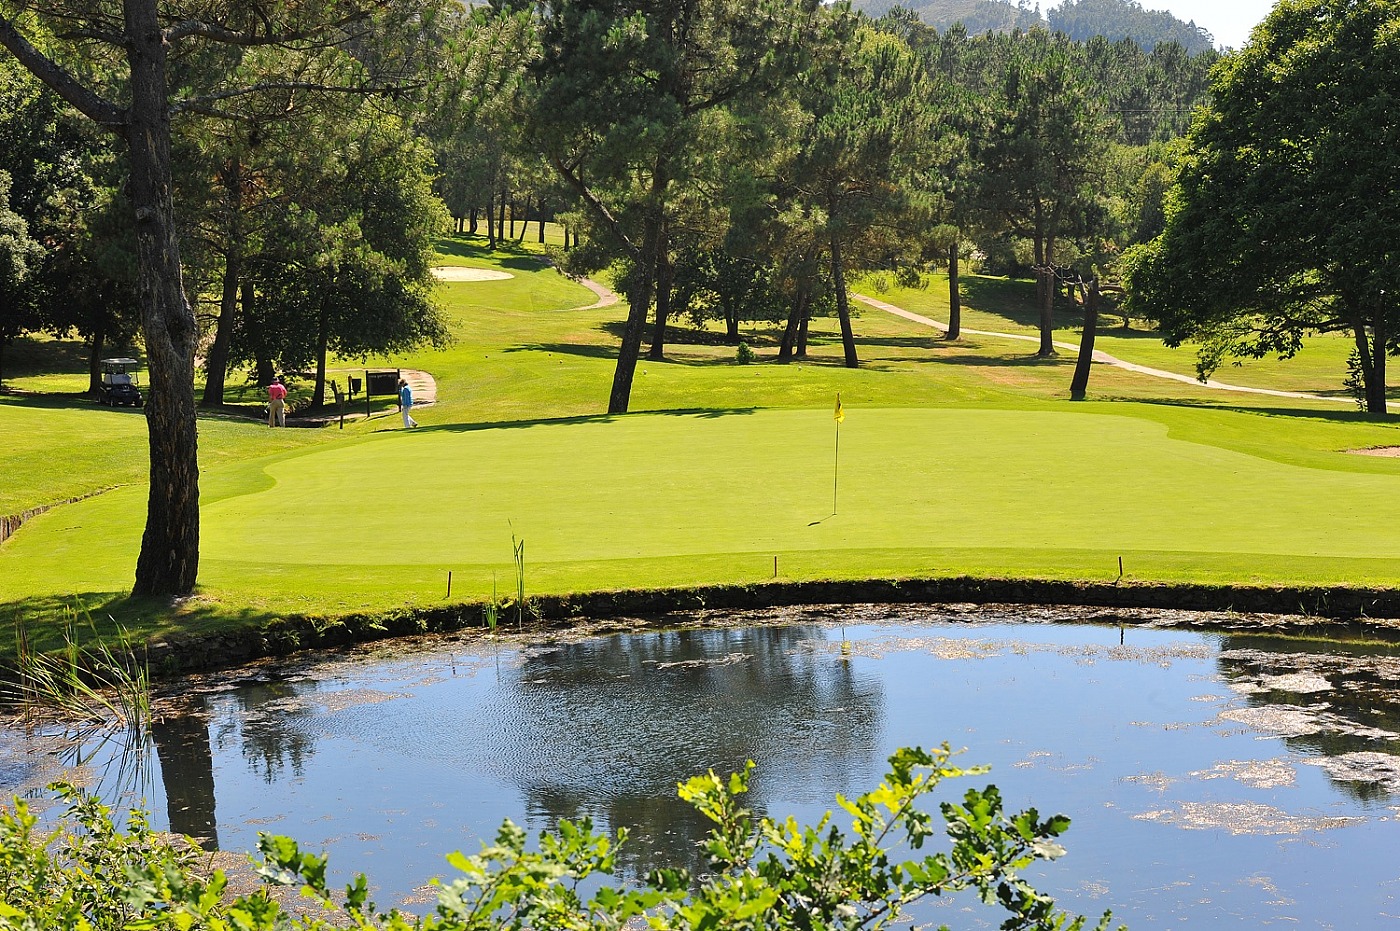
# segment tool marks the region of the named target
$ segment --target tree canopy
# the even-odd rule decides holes
[[[1206,378],[1225,358],[1295,354],[1306,331],[1350,332],[1356,346],[1353,360],[1368,412],[1385,412],[1385,357],[1400,347],[1400,269],[1392,235],[1400,220],[1400,130],[1391,114],[1400,90],[1400,12],[1390,0],[1299,0],[1276,7],[1242,51],[1225,59],[1216,73],[1212,101],[1191,131],[1177,186],[1169,200],[1164,233],[1130,255],[1128,282],[1132,310],[1158,318],[1169,344],[1201,339],[1200,375]]]

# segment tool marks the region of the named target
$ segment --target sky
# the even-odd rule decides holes
[[[1211,32],[1217,44],[1235,48],[1241,48],[1247,40],[1250,30],[1268,14],[1274,5],[1272,0],[1139,0],[1145,9],[1165,9],[1184,22],[1194,21],[1199,26]]]

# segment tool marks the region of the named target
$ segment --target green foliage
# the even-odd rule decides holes
[[[738,364],[745,365],[753,363],[756,359],[756,355],[753,350],[747,342],[740,342],[737,347],[735,360]]]
[[[1127,280],[1134,311],[1160,320],[1169,345],[1196,338],[1212,350],[1201,358],[1203,375],[1226,357],[1291,356],[1307,331],[1348,332],[1356,339],[1369,412],[1384,413],[1384,356],[1400,347],[1400,283],[1389,234],[1400,220],[1400,166],[1394,122],[1382,117],[1400,91],[1400,52],[1394,3],[1371,0],[1340,5],[1318,0],[1280,5],[1255,31],[1247,48],[1224,60],[1215,74],[1213,102],[1193,126],[1177,185],[1169,199],[1164,233],[1148,246],[1134,251]]]
[[[657,869],[640,888],[621,889],[589,882],[596,891],[586,896],[584,881],[612,874],[625,830],[614,839],[594,831],[591,821],[561,822],[557,833],[542,833],[532,846],[525,831],[507,820],[477,855],[448,855],[459,876],[441,882],[435,911],[426,916],[376,912],[365,876],[357,875],[342,892],[329,887],[327,856],[305,852],[290,838],[262,834],[259,845],[264,861],[258,872],[270,886],[296,887],[314,909],[294,918],[265,890],[232,898],[223,872],[202,870],[198,852],[152,832],[142,811],[133,812],[123,833],[101,802],[72,787],[56,787],[69,808],[58,830],[42,835],[26,802],[16,798],[13,812],[0,812],[0,931],[139,929],[143,931],[273,931],[343,927],[389,931],[482,931],[540,929],[613,931],[643,920],[654,931],[874,931],[908,919],[905,909],[926,897],[968,893],[1007,914],[1001,928],[1043,931],[1079,931],[1086,919],[1068,916],[1020,876],[1022,869],[1064,854],[1057,840],[1070,823],[1062,814],[1042,819],[1034,809],[1008,814],[995,787],[968,790],[959,801],[941,802],[938,819],[919,804],[946,779],[983,774],[985,767],[952,767],[946,745],[931,752],[909,747],[896,752],[879,787],[854,799],[836,799],[851,821],[843,831],[829,812],[814,826],[757,817],[742,804],[755,764],[724,779],[711,772],[679,784],[679,794],[714,824],[705,847],[711,869],[701,878],[676,869]],[[948,849],[925,853],[941,828]],[[1111,917],[1106,913],[1096,928],[1107,929]]]
[[[230,916],[253,909],[254,897],[243,905],[223,905],[225,880],[220,873],[201,880],[198,850],[152,831],[144,812],[136,809],[128,816],[124,832],[115,825],[111,810],[94,797],[70,786],[55,786],[58,798],[68,805],[62,824],[48,832],[39,831],[39,820],[24,799],[14,798],[12,810],[0,810],[0,928],[4,931],[158,931],[193,928],[195,916]],[[247,925],[249,929],[276,927],[267,923]],[[232,927],[227,920],[223,924],[207,923],[204,927]]]
[[[1081,41],[1100,36],[1113,40],[1129,38],[1147,50],[1169,43],[1175,43],[1190,53],[1209,51],[1214,48],[1214,39],[1210,32],[1196,25],[1194,21],[1184,22],[1164,10],[1147,10],[1136,0],[1066,0],[1046,13],[1050,28]]]
[[[115,726],[125,730],[130,744],[139,745],[151,722],[151,691],[148,665],[136,658],[138,648],[121,625],[116,625],[115,648],[102,637],[89,615],[86,620],[87,633],[80,633],[77,622],[78,613],[66,608],[60,649],[40,651],[30,643],[28,630],[22,621],[15,624],[15,667],[0,683],[0,699],[18,708],[26,719],[59,720],[78,726],[83,733]]]

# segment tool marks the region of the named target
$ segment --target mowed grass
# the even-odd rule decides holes
[[[176,610],[126,603],[144,518],[144,422],[137,416],[55,396],[13,395],[0,402],[0,475],[5,514],[114,485],[122,487],[36,517],[0,548],[0,611],[42,625],[69,605],[113,615],[145,635],[260,623],[271,617],[445,604],[448,571],[454,602],[515,590],[512,538],[525,541],[527,594],[766,580],[793,579],[973,575],[1113,579],[1120,555],[1132,580],[1400,585],[1400,460],[1349,454],[1349,449],[1400,444],[1396,426],[1364,417],[1345,405],[1230,394],[1097,366],[1087,403],[1064,401],[1073,359],[1036,360],[1033,346],[980,336],[949,343],[924,326],[866,308],[855,320],[863,367],[844,369],[834,320],[815,320],[807,362],[736,365],[733,346],[684,343],[639,366],[629,416],[604,417],[622,307],[580,310],[595,297],[525,252],[489,255],[475,241],[455,240],[444,249],[444,262],[506,269],[512,279],[441,285],[457,339],[451,347],[368,363],[426,370],[437,380],[438,402],[415,413],[424,428],[405,433],[391,411],[338,429],[270,430],[255,420],[203,419],[201,591]],[[878,297],[938,318],[938,285]],[[993,303],[968,310],[966,326],[1002,330],[1019,324]],[[839,390],[848,414],[841,433],[839,494],[833,516],[834,398]],[[763,360],[772,359],[779,332],[762,324],[744,333]],[[1004,302],[1026,283],[990,283]]]
[[[1211,375],[1213,381],[1247,387],[1306,392],[1334,398],[1342,405],[1353,403],[1343,384],[1347,374],[1347,360],[1355,343],[1345,334],[1312,334],[1305,337],[1303,351],[1286,360],[1272,356],[1228,361]],[[962,279],[963,328],[1031,336],[1038,334],[1038,311],[1035,306],[1033,282],[991,277],[967,276]],[[1157,332],[1143,328],[1143,321],[1125,321],[1119,314],[1101,313],[1094,348],[1126,361],[1196,377],[1198,345],[1189,343],[1177,348],[1166,347]],[[937,273],[927,276],[923,287],[892,287],[887,276],[867,277],[856,281],[856,287],[868,295],[944,323],[948,321],[949,300],[947,275]],[[1083,310],[1061,294],[1056,301],[1056,341],[1078,345],[1082,334]],[[970,334],[965,338],[980,342],[991,339]],[[1074,350],[1059,351],[1072,362]],[[1392,395],[1400,398],[1400,388],[1392,388]],[[1035,349],[1019,348],[1022,355]]]
[[[1400,581],[1400,473],[1354,471],[1346,454],[1329,453],[1313,468],[1174,437],[1167,423],[1113,413],[1116,403],[1082,410],[849,409],[842,431],[839,485],[833,490],[835,424],[826,410],[767,410],[603,417],[493,428],[441,427],[369,437],[212,469],[205,480],[201,606],[226,604],[261,615],[355,611],[445,603],[447,572],[454,572],[454,598],[477,599],[514,588],[512,537],[525,541],[527,591],[532,593],[759,581],[773,577],[796,579],[972,574],[1112,579],[1123,555],[1130,579],[1390,585]],[[144,501],[133,486],[55,510],[31,522],[7,553],[0,602],[41,604],[67,593],[98,604],[122,591],[134,562]]]

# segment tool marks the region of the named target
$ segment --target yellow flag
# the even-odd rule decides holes
[[[838,392],[836,399],[834,418],[837,423],[840,423],[844,422],[845,416],[839,393]]]

